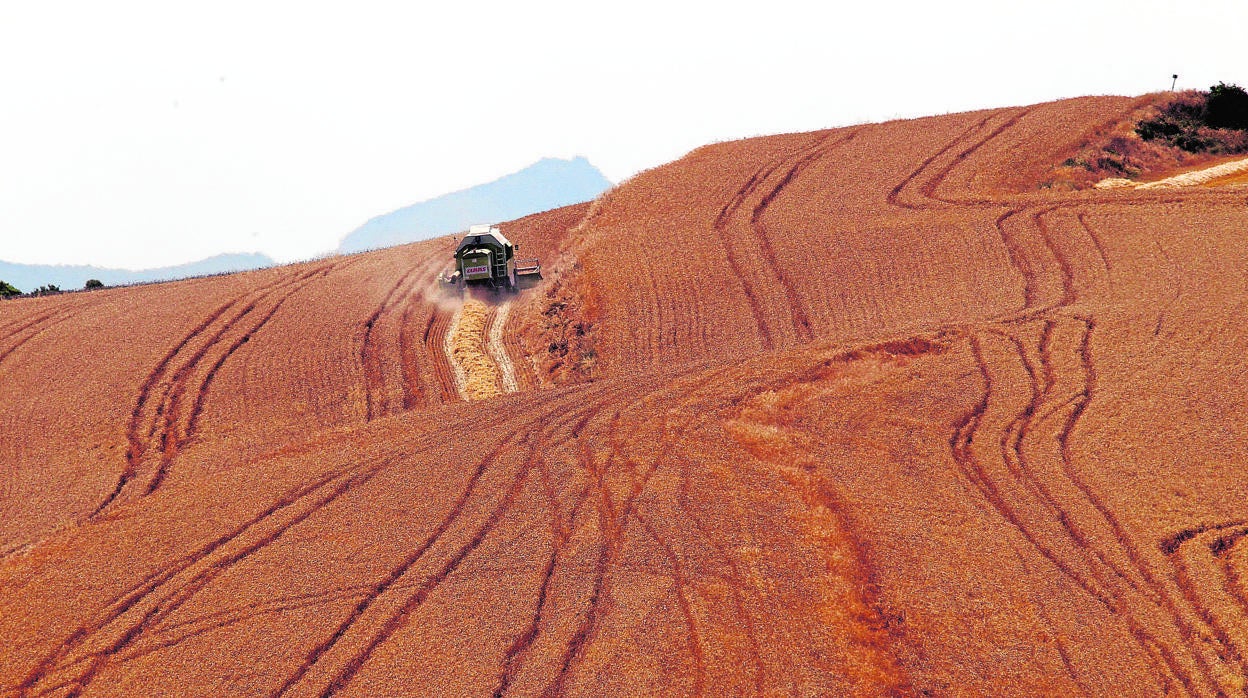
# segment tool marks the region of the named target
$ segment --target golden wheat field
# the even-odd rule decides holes
[[[1099,97],[713,144],[628,180],[596,201],[501,224],[506,234],[544,262],[546,281],[513,297],[446,298],[435,283],[455,246],[450,238],[243,274],[0,302],[0,694],[18,696],[518,696],[1243,695],[1248,675],[1248,336],[1248,192],[1239,176],[1188,187],[1059,192],[1037,186],[1053,167],[1131,114],[1136,99]]]

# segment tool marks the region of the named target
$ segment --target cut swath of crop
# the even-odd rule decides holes
[[[501,395],[502,374],[487,350],[486,328],[490,310],[487,305],[476,299],[468,298],[457,315],[458,322],[454,324],[448,340],[452,362],[462,370],[464,377],[461,393],[465,400],[479,400]]]
[[[498,368],[500,373],[500,384],[503,393],[517,393],[518,387],[514,364],[508,354],[504,339],[504,333],[506,329],[512,306],[511,302],[506,302],[497,307],[489,324],[487,349],[490,357]]]

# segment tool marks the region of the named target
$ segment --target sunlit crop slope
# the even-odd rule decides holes
[[[0,446],[5,472],[0,529],[0,688],[17,695],[585,695],[702,694],[1230,695],[1243,691],[1248,650],[1248,534],[1243,304],[1248,295],[1248,195],[1242,187],[1056,194],[1035,189],[1043,174],[1133,107],[1131,99],[1087,99],[712,145],[633,179],[594,204],[522,219],[503,230],[560,272],[511,305],[464,311],[428,292],[452,247],[449,239],[251,274],[0,305]],[[472,394],[455,347],[466,346],[495,389]]]

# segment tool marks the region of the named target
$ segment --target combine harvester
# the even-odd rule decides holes
[[[461,296],[467,287],[483,287],[498,293],[504,290],[515,293],[521,288],[529,288],[542,279],[539,259],[517,259],[514,254],[520,248],[505,237],[497,226],[475,224],[458,244],[453,256],[455,263],[454,268],[439,275],[439,283],[445,291],[457,291]]]

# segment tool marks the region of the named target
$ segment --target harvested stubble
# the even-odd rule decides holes
[[[491,312],[489,306],[478,300],[467,297],[458,315],[458,322],[452,329],[450,343],[452,358],[464,373],[463,395],[466,400],[479,400],[501,395],[502,374],[487,350],[486,326]]]
[[[508,301],[498,306],[491,318],[488,329],[488,341],[486,347],[491,360],[499,370],[501,390],[505,393],[514,393],[519,389],[514,366],[510,358],[504,338],[508,325],[512,304]]]

